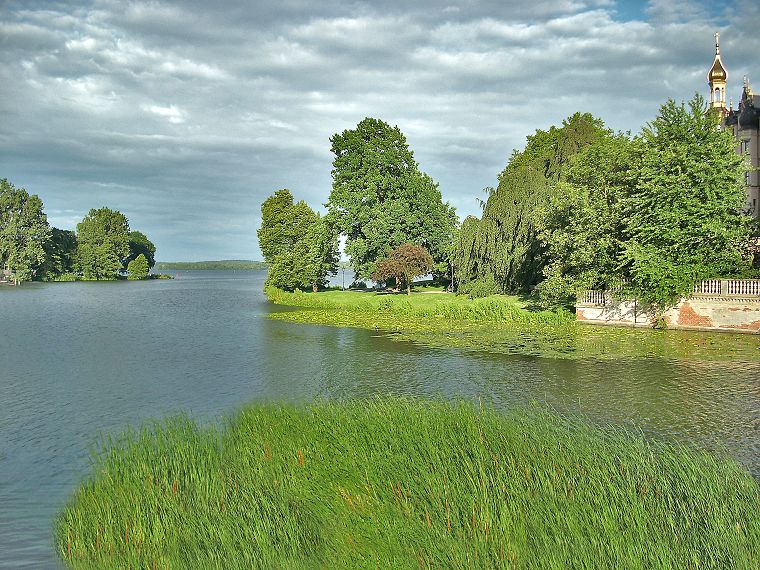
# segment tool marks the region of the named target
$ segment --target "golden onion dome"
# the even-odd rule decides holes
[[[726,81],[727,77],[727,72],[723,66],[719,55],[716,55],[714,62],[708,74],[708,82],[721,81]]]
[[[723,81],[724,83],[727,79],[727,73],[723,65],[720,56],[719,33],[715,32],[715,58],[712,66],[708,73],[708,82]]]

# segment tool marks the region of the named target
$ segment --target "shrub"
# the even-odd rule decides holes
[[[472,280],[460,285],[457,293],[467,295],[472,299],[486,297],[492,295],[502,293],[492,274],[488,274],[485,278],[480,278]]]
[[[129,274],[128,279],[133,280],[141,280],[146,279],[149,271],[149,267],[147,259],[144,254],[141,254],[129,263],[127,269]]]

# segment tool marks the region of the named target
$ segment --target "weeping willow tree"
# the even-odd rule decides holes
[[[528,137],[526,148],[521,152],[515,151],[499,177],[498,187],[489,194],[480,219],[470,217],[464,221],[452,258],[456,285],[460,290],[468,290],[475,283],[492,283],[494,292],[527,292],[543,279],[543,267],[547,264],[545,247],[539,238],[539,230],[535,213],[543,208],[560,182],[564,180],[567,169],[575,155],[607,133],[601,121],[588,114],[577,113],[563,121],[562,127],[552,127],[547,131],[537,130],[535,134]]]

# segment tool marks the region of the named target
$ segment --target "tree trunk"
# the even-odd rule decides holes
[[[312,284],[312,290],[314,293],[318,292],[318,285],[316,282]]]
[[[411,294],[411,283],[409,280],[407,283],[407,295],[410,296]]]

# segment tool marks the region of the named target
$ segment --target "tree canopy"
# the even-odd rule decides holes
[[[703,99],[697,94],[688,104],[667,101],[660,109],[658,116],[633,141],[626,135],[606,132],[575,155],[548,201],[537,212],[539,237],[545,248],[547,263],[543,270],[545,280],[537,287],[541,297],[550,303],[569,303],[581,289],[596,288],[616,291],[619,295],[635,297],[653,306],[663,308],[690,294],[695,283],[702,279],[740,275],[748,270],[751,262],[747,250],[752,220],[742,212],[745,198],[744,175],[746,169],[744,158],[736,153],[733,134],[719,128],[719,117],[709,110]]]
[[[473,280],[494,282],[497,292],[528,292],[543,279],[543,270],[548,261],[545,245],[539,237],[540,226],[535,214],[546,208],[558,185],[566,179],[568,166],[579,152],[605,135],[606,131],[602,121],[588,114],[577,113],[563,121],[562,127],[552,127],[547,131],[537,130],[535,134],[528,137],[526,148],[520,152],[514,151],[508,164],[499,176],[499,184],[495,190],[490,190],[481,219],[471,218],[464,224],[453,254],[456,281],[459,287]]]
[[[380,282],[385,282],[391,278],[395,279],[398,287],[406,286],[407,295],[411,295],[411,284],[416,277],[428,274],[433,268],[433,259],[429,252],[422,246],[411,244],[404,244],[393,249],[386,259],[379,261],[372,276],[373,280]]]
[[[140,255],[144,255],[149,268],[153,268],[155,265],[155,258],[156,246],[149,240],[145,234],[139,231],[131,231],[129,234],[129,254],[124,261],[126,267],[129,263]]]
[[[43,274],[48,278],[75,271],[77,244],[76,232],[69,230],[63,230],[53,227],[51,230],[51,238],[45,247],[46,255],[46,260],[43,269]]]
[[[429,176],[420,171],[406,140],[400,129],[375,118],[365,118],[354,128],[332,136],[331,140],[334,157],[332,175],[333,183],[328,204],[328,219],[346,238],[345,251],[358,278],[370,278],[378,261],[386,257],[394,247],[407,243],[416,244],[427,248],[443,272],[456,225],[456,216],[453,208],[443,201],[437,185]]]
[[[294,203],[292,195],[288,190],[284,189],[276,192],[262,203],[262,221],[258,233],[260,248],[269,266],[267,284],[284,290],[309,289],[316,291],[326,284],[327,275],[337,271],[338,251],[338,237],[329,223],[302,201]]]
[[[304,201],[295,202],[291,193],[288,189],[282,189],[277,191],[263,202],[261,207],[262,219],[261,225],[257,232],[259,246],[266,262],[272,264],[277,256],[291,250],[299,240],[305,236],[310,226],[315,222],[317,215]]]
[[[639,158],[636,143],[626,135],[607,132],[577,155],[567,173],[567,179],[559,184],[547,203],[537,214],[540,240],[546,245],[547,264],[543,271],[545,278],[537,287],[541,298],[549,304],[570,304],[579,290],[595,288],[621,288],[624,277],[620,270],[620,256],[625,238],[623,234],[624,222],[622,203],[636,181]]]
[[[691,292],[695,281],[729,275],[747,269],[751,261],[744,256],[751,229],[751,218],[743,213],[745,199],[744,174],[746,170],[745,158],[735,152],[735,142],[732,132],[718,128],[719,117],[708,108],[703,98],[697,94],[686,104],[668,100],[660,109],[658,116],[644,128],[641,137],[640,163],[636,183],[622,204],[625,220],[625,239],[620,258],[623,273],[629,275],[632,288],[641,299],[657,304],[666,305]]]
[[[133,280],[141,280],[147,278],[149,271],[149,262],[145,255],[141,253],[136,258],[129,262],[127,269],[128,271],[128,279]]]
[[[129,244],[130,230],[127,218],[120,212],[105,207],[97,209],[92,209],[77,226],[77,235],[78,243],[76,259],[78,268],[87,279],[115,279],[118,274],[130,252]]]
[[[51,232],[40,198],[35,195],[29,195],[25,189],[16,187],[6,179],[0,179],[0,270],[6,266],[12,271],[17,281],[30,281],[45,262],[45,249],[50,240]]]

